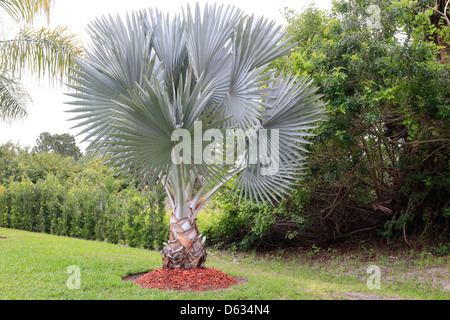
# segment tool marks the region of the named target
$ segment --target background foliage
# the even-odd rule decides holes
[[[450,134],[449,129],[450,99],[448,51],[449,41],[449,27],[433,8],[434,2],[425,0],[375,1],[352,0],[348,1],[334,1],[331,11],[318,10],[313,3],[299,12],[289,9],[283,11],[288,22],[287,29],[297,47],[291,55],[274,62],[273,67],[279,70],[311,76],[328,103],[329,121],[313,132],[318,135],[311,140],[308,172],[296,191],[277,208],[243,206],[232,200],[226,192],[216,198],[212,208],[219,208],[219,221],[209,227],[210,237],[218,239],[224,243],[236,243],[246,248],[251,238],[253,245],[309,245],[346,238],[401,239],[412,247],[428,240],[444,243],[450,242],[449,222],[450,176],[449,165]]]
[[[82,156],[82,152],[76,144],[75,138],[71,135],[67,133],[61,134],[51,134],[47,132],[42,132],[36,142],[35,151],[40,152],[52,152],[60,154],[64,156],[70,156],[77,160]]]
[[[65,157],[57,153],[37,152],[21,148],[11,143],[0,146],[0,226],[30,231],[42,232],[64,236],[126,244],[130,246],[153,249],[161,247],[167,235],[167,222],[163,221],[165,217],[164,194],[160,189],[141,193],[134,184],[125,184],[123,179],[117,179],[114,172],[110,172],[102,164],[102,160],[91,155],[81,157],[78,161],[71,157]]]

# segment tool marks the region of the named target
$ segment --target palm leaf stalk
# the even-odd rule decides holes
[[[276,77],[268,67],[270,63],[292,51],[292,46],[279,26],[267,19],[246,15],[234,6],[206,5],[202,8],[197,4],[192,10],[189,5],[179,14],[171,17],[153,9],[132,12],[124,18],[110,16],[97,19],[90,24],[89,29],[92,41],[84,59],[79,59],[70,85],[74,117],[76,124],[94,149],[108,155],[108,165],[120,168],[123,175],[141,180],[140,186],[160,183],[164,185],[173,210],[170,219],[169,239],[162,251],[163,266],[167,268],[203,268],[206,260],[205,239],[199,232],[196,222],[197,215],[207,200],[222,186],[236,176],[235,188],[239,196],[253,202],[274,203],[287,195],[298,179],[305,157],[308,129],[316,127],[318,122],[325,119],[325,107],[310,80],[285,74]],[[255,144],[258,148],[272,150],[267,157],[252,157]]]

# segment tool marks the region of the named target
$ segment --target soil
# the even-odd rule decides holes
[[[130,274],[128,275],[122,279],[123,281],[134,282],[136,282],[134,281],[140,278],[148,272],[140,272],[142,273]]]
[[[438,290],[445,292],[450,292],[450,271],[444,259],[444,265],[428,262],[421,266],[421,262],[425,263],[428,257],[436,258],[439,256],[433,253],[433,243],[428,243],[415,247],[414,250],[402,243],[371,242],[354,243],[347,241],[343,241],[317,247],[314,251],[313,247],[294,247],[283,250],[262,251],[257,253],[259,257],[264,258],[274,256],[279,257],[287,261],[291,261],[293,256],[305,259],[311,267],[320,268],[326,268],[329,262],[333,262],[338,257],[342,257],[339,266],[344,270],[334,272],[334,276],[351,276],[367,281],[366,266],[373,264],[377,265],[384,259],[382,268],[383,282],[391,284],[396,283],[402,283],[404,279],[414,279],[420,287],[430,285]],[[336,299],[342,298],[350,300],[398,300],[403,298],[392,296],[383,296],[361,292],[350,292],[340,295],[335,295]]]
[[[382,296],[377,294],[362,292],[348,292],[346,293],[333,295],[334,299],[356,300],[404,300],[403,298],[395,296]]]
[[[247,281],[245,278],[238,278],[232,277],[219,270],[209,268],[185,270],[186,269],[175,269],[159,268],[146,273],[139,273],[126,276],[123,280],[126,281],[131,281],[144,288],[165,290],[188,291],[203,291],[224,289],[236,284],[243,283]]]

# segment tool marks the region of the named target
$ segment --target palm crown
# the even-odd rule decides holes
[[[70,95],[78,99],[70,103],[80,106],[70,111],[78,114],[74,118],[92,145],[108,154],[111,165],[120,167],[128,176],[138,177],[143,183],[163,182],[173,207],[168,243],[162,251],[164,266],[192,268],[203,267],[206,256],[204,238],[199,234],[196,224],[196,216],[204,202],[221,186],[235,176],[236,186],[242,196],[251,201],[276,201],[288,192],[297,179],[304,160],[307,129],[314,128],[317,122],[324,119],[325,108],[310,81],[282,74],[277,77],[267,68],[271,62],[289,53],[292,48],[279,26],[269,20],[246,15],[232,6],[205,5],[203,9],[197,4],[193,10],[188,6],[182,13],[171,18],[157,10],[133,12],[123,20],[119,17],[104,17],[93,22],[89,27],[92,43],[83,60],[79,60]],[[276,161],[262,161],[261,157],[251,160],[252,146],[261,149],[271,149],[271,160],[276,153]],[[173,153],[182,135],[186,147],[182,153]],[[245,131],[245,137],[237,136],[227,140],[224,147],[219,146],[228,135]],[[185,141],[193,135],[194,144]]]

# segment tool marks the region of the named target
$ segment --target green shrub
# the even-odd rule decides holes
[[[55,234],[59,234],[62,227],[62,204],[64,204],[66,188],[54,174],[48,174],[45,180],[40,180],[37,184],[37,188],[39,191],[40,200],[39,223],[39,227],[37,231]]]
[[[8,203],[5,192],[6,192],[6,188],[4,186],[0,185],[0,225],[7,226],[9,226],[9,217],[7,213],[8,213]]]
[[[28,178],[24,178],[22,182],[14,182],[9,185],[7,194],[7,198],[9,201],[9,216],[10,226],[14,228],[31,231],[36,231],[37,224],[38,210],[39,207],[37,202],[38,200],[36,196],[36,187]]]
[[[165,210],[164,205],[164,192],[158,189],[154,194],[148,193],[143,195],[138,195],[134,192],[128,190],[121,195],[125,201],[125,214],[123,228],[125,243],[131,246],[147,248],[160,248],[168,232],[168,228],[164,221]]]
[[[275,207],[270,204],[264,205],[253,205],[243,202],[239,202],[239,198],[232,189],[233,182],[231,182],[215,195],[207,206],[198,216],[198,222],[199,228],[207,238],[209,243],[222,247],[230,248],[233,247],[246,250],[254,248],[261,245],[266,245],[267,241],[277,243],[283,242],[287,246],[289,242],[293,242],[297,231],[302,229],[306,225],[303,213],[304,206],[310,201],[309,190],[300,188],[293,193],[290,198]],[[291,227],[285,230],[278,227],[282,224],[289,224]]]
[[[437,255],[442,256],[449,256],[450,254],[450,243],[440,243],[432,248]]]
[[[70,158],[65,159],[56,154],[31,156],[26,154],[20,155],[19,166],[24,169],[21,177],[9,176],[0,188],[0,226],[25,230],[86,239],[122,243],[132,246],[151,249],[160,248],[168,233],[168,223],[164,220],[166,215],[164,204],[165,194],[161,187],[155,190],[139,192],[134,186],[125,184],[123,180],[117,178],[101,164],[101,160],[83,157],[77,164]],[[67,165],[69,162],[75,165],[69,170]],[[49,170],[41,168],[54,168]]]

